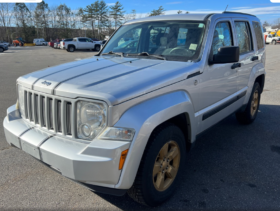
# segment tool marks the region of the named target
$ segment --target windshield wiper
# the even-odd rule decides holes
[[[122,52],[115,52],[111,51],[107,53],[103,53],[102,55],[121,55],[119,56],[124,57],[124,53]]]
[[[160,55],[158,55],[150,54],[146,52],[143,52],[138,54],[140,56],[148,56],[163,60],[166,60],[166,58]]]

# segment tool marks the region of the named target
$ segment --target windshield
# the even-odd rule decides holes
[[[150,55],[158,55],[163,57],[167,60],[180,61],[196,60],[199,55],[204,34],[205,29],[205,25],[203,22],[187,21],[160,21],[156,22],[147,22],[124,25],[115,33],[103,50],[101,54],[107,54],[114,55],[113,52],[119,52],[124,53],[124,56],[146,56],[155,59]]]

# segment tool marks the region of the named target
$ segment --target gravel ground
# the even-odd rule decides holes
[[[196,143],[189,155],[184,178],[178,190],[170,200],[161,206],[152,210],[280,210],[280,132],[279,128],[280,106],[280,76],[279,45],[274,46],[268,45],[267,52],[266,68],[267,72],[266,81],[258,117],[254,124],[247,126],[239,125],[233,115],[227,118],[197,139]],[[61,176],[43,165],[24,152],[15,148],[11,148],[6,142],[2,126],[0,126],[0,210],[9,209],[18,209],[35,210],[42,209],[71,210],[81,209],[102,210],[150,210],[150,208],[144,207],[131,200],[128,196],[118,197],[94,193],[70,180]],[[22,75],[51,66],[93,56],[96,52],[82,51],[71,53],[61,50],[56,50],[46,47],[13,48],[0,55],[0,88],[1,92],[0,99],[0,118],[4,119],[8,107],[16,102],[16,79]]]

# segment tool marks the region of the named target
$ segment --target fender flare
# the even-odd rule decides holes
[[[252,69],[249,79],[247,92],[245,97],[244,100],[243,105],[247,105],[248,101],[249,101],[254,84],[258,76],[263,75],[265,75],[266,74],[264,64],[262,63],[258,63],[260,64],[255,65]]]
[[[195,122],[194,109],[191,99],[187,93],[183,91],[177,91],[150,99],[146,101],[136,105],[125,112],[120,119],[113,127],[121,127],[134,128],[136,132],[133,140],[130,146],[126,160],[119,180],[118,184],[115,185],[115,188],[122,189],[129,189],[133,185],[141,160],[148,141],[151,134],[156,127],[162,123],[173,117],[183,113],[188,113],[191,127],[191,141],[193,142],[195,139],[196,131],[197,127]]]

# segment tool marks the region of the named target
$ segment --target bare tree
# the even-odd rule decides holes
[[[13,39],[10,37],[10,33],[11,33],[9,28],[11,27],[13,15],[13,10],[14,4],[8,3],[0,3],[0,23],[4,29],[4,32],[0,34],[2,40],[3,39],[7,39],[8,43],[9,42]]]

